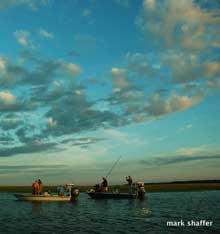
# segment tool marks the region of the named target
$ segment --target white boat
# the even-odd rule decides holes
[[[73,196],[66,196],[50,195],[39,195],[23,194],[14,194],[14,195],[18,200],[23,201],[28,201],[41,202],[46,201],[50,202],[48,201],[59,202],[68,202],[73,200],[72,197]]]
[[[79,195],[79,190],[77,189],[73,189],[74,184],[67,184],[64,186],[58,186],[58,195],[54,195],[50,193],[46,192],[43,192],[45,193],[41,195],[39,194],[25,194],[17,193],[13,195],[20,201],[25,201],[42,202],[46,201],[51,202],[49,201],[58,202],[64,202],[76,201]],[[68,192],[65,196],[64,192],[65,188]]]
[[[66,184],[65,187],[68,192],[69,195],[66,194],[65,196],[64,191],[64,187],[62,186],[58,186],[59,190],[58,195],[54,195],[50,193],[46,192],[43,192],[45,193],[41,195],[37,194],[14,194],[14,195],[18,200],[23,201],[43,202],[45,201],[51,202],[49,201],[56,202],[68,202],[77,200],[78,197],[80,192],[79,191],[78,189],[73,189],[74,184]],[[62,188],[63,190],[61,191],[60,189]]]

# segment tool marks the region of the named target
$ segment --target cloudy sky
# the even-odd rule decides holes
[[[220,179],[219,167],[220,163],[220,26],[220,4],[218,0],[113,0],[109,1],[93,0],[0,0],[0,34],[1,38],[0,49],[0,185],[29,184],[36,178],[41,178],[45,184],[54,184],[72,182],[80,184],[93,184],[106,174],[118,157],[122,157],[109,179],[111,183],[123,183],[125,175],[131,175],[136,180],[143,180],[148,182],[199,179]]]

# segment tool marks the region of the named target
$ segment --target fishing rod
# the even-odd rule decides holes
[[[113,165],[105,177],[106,178],[109,176],[114,168],[122,157],[121,155]]]

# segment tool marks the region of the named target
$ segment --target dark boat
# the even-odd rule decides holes
[[[145,195],[145,193],[144,182],[137,182],[136,184],[137,188],[136,193],[121,193],[117,190],[113,192],[103,192],[102,190],[98,190],[100,189],[100,185],[98,185],[98,184],[93,187],[95,188],[88,191],[87,192],[87,193],[91,198],[96,199],[142,199],[140,200],[144,199]]]
[[[97,192],[91,191],[93,192],[87,192],[87,193],[91,198],[96,199],[133,199],[137,198],[137,195],[136,194],[122,193],[105,192]]]

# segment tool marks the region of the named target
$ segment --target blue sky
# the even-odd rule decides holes
[[[220,71],[220,5],[218,1],[166,0],[113,0],[109,1],[93,0],[69,0],[65,1],[51,0],[1,0],[0,5],[0,28],[1,32],[0,55],[0,185],[21,185],[29,184],[36,178],[41,178],[45,184],[55,184],[73,182],[80,184],[93,184],[106,174],[118,157],[123,156],[109,179],[111,183],[124,183],[124,176],[131,175],[136,180],[143,180],[147,182],[204,179],[219,179],[220,153],[220,109],[219,105]]]

